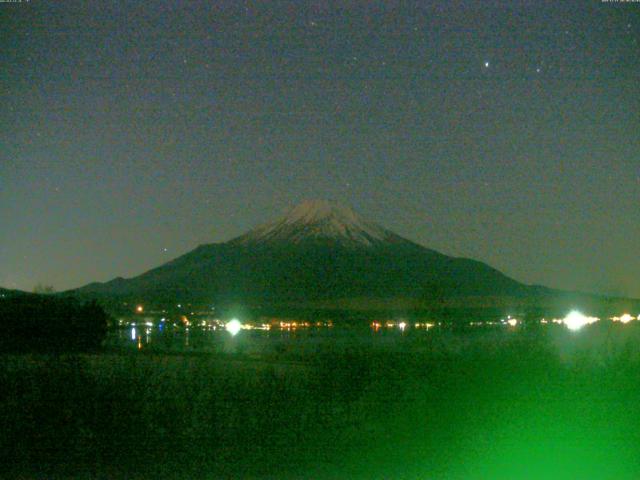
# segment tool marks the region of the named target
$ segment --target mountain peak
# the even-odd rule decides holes
[[[358,216],[352,209],[324,200],[305,200],[290,210],[284,218],[290,222],[296,222],[300,221],[310,223],[325,220],[331,218],[337,219],[343,223],[356,222],[360,221]]]
[[[245,243],[285,242],[297,244],[307,240],[325,240],[344,244],[369,246],[380,243],[397,241],[399,237],[385,229],[371,222],[365,220],[348,207],[324,200],[306,200],[291,209],[280,219],[263,225],[234,240],[235,243]]]

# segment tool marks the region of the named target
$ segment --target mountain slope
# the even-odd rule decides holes
[[[94,283],[79,289],[80,293],[142,298],[189,299],[195,301],[237,302],[275,304],[354,298],[388,299],[408,298],[429,302],[455,297],[471,297],[522,296],[540,293],[545,289],[523,285],[483,263],[467,259],[450,257],[416,244],[361,218],[349,209],[321,201],[302,203],[278,221],[268,223],[225,243],[203,245],[176,259],[131,279],[118,278],[104,284]]]
[[[263,225],[231,241],[232,244],[247,245],[266,243],[285,243],[298,244],[312,240],[317,240],[353,246],[370,246],[391,243],[401,242],[405,240],[391,232],[373,223],[363,220],[350,209],[324,201],[305,201],[291,210],[286,216],[278,220]]]

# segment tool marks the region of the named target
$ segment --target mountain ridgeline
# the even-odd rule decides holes
[[[419,245],[362,218],[347,208],[322,201],[307,201],[295,207],[284,217],[256,228],[241,236],[224,243],[201,245],[192,251],[169,262],[131,279],[118,278],[105,283],[93,283],[79,289],[77,293],[89,296],[146,299],[182,299],[197,302],[240,303],[251,305],[287,305],[360,306],[400,301],[415,305],[431,305],[472,299],[483,304],[492,304],[499,298],[519,298],[544,295],[552,291],[543,287],[523,285],[483,263],[468,259],[451,257]]]

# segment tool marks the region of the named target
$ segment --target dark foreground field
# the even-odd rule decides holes
[[[67,356],[3,355],[0,373],[0,473],[3,478],[213,479],[217,478],[384,479],[486,479],[503,478],[622,479],[640,478],[640,328],[632,323],[625,326],[602,323],[573,334],[560,327],[536,331],[440,333],[398,339],[403,348],[386,350],[363,346],[336,349],[327,344],[309,356],[281,354],[257,358],[229,355],[96,354]]]

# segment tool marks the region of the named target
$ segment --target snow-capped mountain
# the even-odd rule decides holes
[[[363,219],[349,208],[323,200],[309,200],[303,202],[289,211],[284,217],[272,222],[267,223],[233,240],[233,243],[248,245],[254,243],[273,242],[299,244],[306,241],[329,241],[356,246],[370,246],[386,242],[391,243],[402,241],[401,237],[373,223]]]
[[[203,245],[163,265],[130,279],[118,278],[106,283],[94,283],[78,289],[76,293],[105,298],[126,298],[140,300],[158,299],[163,301],[188,300],[195,302],[240,303],[244,305],[337,305],[356,298],[362,305],[406,299],[421,306],[450,299],[478,298],[487,299],[536,295],[547,290],[521,284],[487,265],[474,260],[450,257],[407,240],[384,228],[361,218],[350,209],[325,201],[307,201],[293,208],[284,217],[261,226],[227,242]]]

